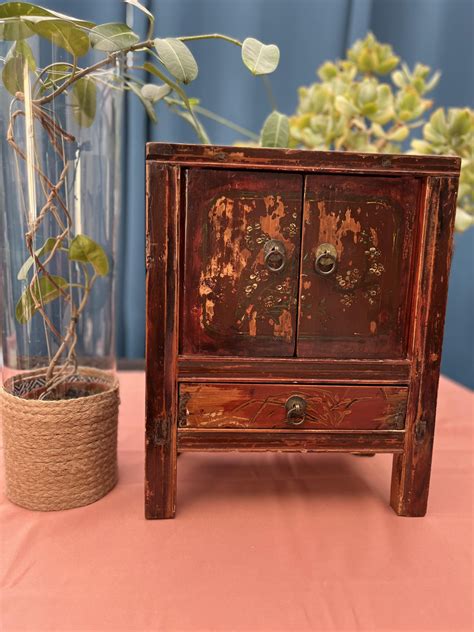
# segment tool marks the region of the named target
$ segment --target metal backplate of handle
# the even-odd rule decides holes
[[[305,421],[306,407],[306,401],[300,396],[295,395],[290,397],[289,398],[285,405],[287,413],[286,422],[291,425],[301,425]]]
[[[265,264],[270,271],[275,272],[279,272],[285,267],[286,259],[286,252],[283,242],[274,239],[271,239],[266,242],[264,246],[264,258]]]
[[[337,265],[337,251],[333,244],[326,243],[322,243],[317,248],[315,255],[315,259],[314,266],[317,273],[324,276],[332,274],[335,270]]]

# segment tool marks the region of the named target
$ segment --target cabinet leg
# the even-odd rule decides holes
[[[403,454],[395,454],[393,460],[391,491],[391,506],[398,515],[412,517],[421,517],[426,514],[427,508],[431,468],[433,439],[432,434],[420,442],[414,438]]]
[[[147,436],[146,455],[146,476],[145,499],[145,518],[150,519],[159,519],[174,518],[176,509],[177,474],[176,461],[177,456],[176,443],[176,432],[172,432],[171,439],[160,445],[149,444],[150,440]]]

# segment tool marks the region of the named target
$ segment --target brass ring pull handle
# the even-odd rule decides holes
[[[271,239],[264,244],[264,259],[266,267],[273,272],[279,272],[284,268],[286,261],[286,251],[282,242],[277,240]]]
[[[323,275],[323,276],[332,274],[335,271],[337,263],[337,252],[335,247],[332,244],[324,243],[319,245],[316,251],[315,261],[314,265],[316,273]]]
[[[286,422],[291,425],[295,426],[300,425],[305,421],[306,405],[306,401],[300,396],[295,395],[290,397],[287,401],[285,405],[287,414]]]

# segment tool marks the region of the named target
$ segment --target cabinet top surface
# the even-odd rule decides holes
[[[416,155],[406,154],[378,154],[347,152],[299,150],[291,149],[182,144],[150,142],[146,146],[146,157],[148,161],[190,166],[207,166],[225,168],[233,167],[239,168],[279,170],[283,171],[355,173],[382,173],[389,175],[412,174],[434,176],[459,176],[461,159],[454,156]]]

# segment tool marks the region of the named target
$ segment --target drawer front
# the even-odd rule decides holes
[[[410,309],[409,301],[415,238],[414,232],[420,193],[420,182],[412,178],[310,175],[306,178],[303,223],[302,258],[297,355],[301,357],[354,358],[385,358],[396,359],[406,357]]]
[[[295,349],[295,340],[301,233],[303,177],[299,175],[215,170],[209,169],[191,169],[186,174],[186,211],[182,341],[181,348],[184,354],[200,353],[217,355],[264,356],[293,356]]]
[[[180,428],[252,429],[359,430],[400,430],[404,428],[407,398],[407,387],[349,386],[303,386],[272,384],[195,384],[181,383],[179,389],[179,424]]]

